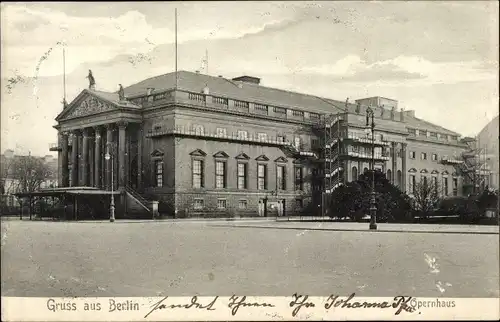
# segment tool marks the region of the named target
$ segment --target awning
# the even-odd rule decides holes
[[[13,194],[18,197],[31,197],[36,196],[40,197],[49,196],[61,196],[66,194],[71,195],[117,195],[121,194],[121,191],[116,191],[101,190],[96,188],[90,187],[65,187],[61,188],[44,189],[37,191],[18,193]]]

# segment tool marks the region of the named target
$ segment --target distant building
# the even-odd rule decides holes
[[[486,180],[486,184],[495,189],[499,189],[499,166],[500,162],[499,153],[499,125],[500,127],[498,114],[494,119],[487,124],[479,133],[477,136],[477,143],[481,153],[478,154],[478,158],[482,158],[487,168],[491,169],[491,172]]]
[[[415,111],[400,111],[395,100],[378,97],[359,99],[355,104],[262,86],[258,77],[245,76],[231,79],[181,71],[147,79],[124,89],[124,98],[115,93],[84,89],[57,117],[58,143],[51,146],[51,151],[59,151],[59,185],[63,187],[89,186],[108,191],[112,184],[125,195],[133,194],[139,199],[160,201],[160,206],[177,216],[197,216],[212,213],[267,215],[295,213],[312,204],[312,209],[319,209],[323,197],[341,184],[356,179],[361,172],[370,167],[372,142],[365,132],[365,113],[369,105],[375,110],[375,167],[384,172],[389,180],[411,195],[418,180],[428,180],[442,184],[444,195],[462,195],[468,179],[461,173],[462,153],[469,148],[460,138],[459,134],[416,117]],[[110,160],[104,158],[109,150]]]

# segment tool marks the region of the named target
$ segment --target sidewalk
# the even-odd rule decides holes
[[[382,223],[378,224],[377,230],[369,230],[369,223],[339,222],[306,222],[279,220],[279,221],[243,224],[238,222],[222,224],[219,226],[228,226],[238,228],[284,229],[294,230],[327,231],[342,231],[365,232],[375,233],[384,232],[428,233],[459,234],[478,234],[499,235],[499,226],[473,225],[455,225],[433,224],[398,224]]]

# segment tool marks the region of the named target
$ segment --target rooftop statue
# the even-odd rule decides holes
[[[125,99],[125,95],[124,90],[122,84],[119,84],[119,92],[118,90],[119,99],[120,101],[124,101]]]
[[[89,73],[87,77],[85,78],[88,78],[89,82],[89,89],[95,89],[95,80],[92,74],[92,72],[89,68]]]

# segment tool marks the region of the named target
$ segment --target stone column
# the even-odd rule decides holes
[[[137,140],[137,146],[138,144],[137,151],[137,168],[138,166],[137,173],[137,187],[140,191],[142,188],[142,163],[143,135],[143,131],[142,124],[141,124],[139,129],[137,132],[138,137]]]
[[[107,130],[106,135],[106,152],[104,153],[109,153],[111,156],[111,160],[107,160],[105,161],[106,175],[106,189],[111,190],[112,179],[111,172],[111,168],[114,156],[113,153],[113,124],[107,124],[106,127]]]
[[[89,136],[88,142],[89,148],[88,146],[89,156],[89,185],[90,187],[94,187],[94,159],[95,161],[94,152],[95,148],[94,147],[94,138],[93,136]]]
[[[406,162],[407,158],[406,149],[407,143],[403,143],[402,146],[402,175],[401,190],[405,192],[406,190],[407,192],[406,179],[407,175]]]
[[[392,149],[392,153],[391,157],[392,161],[392,167],[391,171],[392,173],[391,182],[393,185],[396,181],[395,178],[397,175],[397,149],[398,145],[396,142],[392,142],[391,145]]]
[[[101,129],[99,126],[95,126],[97,127],[94,127],[95,135],[95,141],[94,162],[94,186],[98,188],[101,188],[101,138]]]
[[[125,161],[126,141],[126,130],[127,122],[122,122],[118,123],[119,130],[118,147],[119,151],[118,152],[118,164],[119,168],[118,177],[118,187],[124,187],[126,183]]]
[[[76,187],[74,186],[78,186],[78,167],[79,169],[78,160],[78,149],[79,135],[79,131],[75,131],[73,132],[72,143],[72,167],[71,186]]]
[[[61,145],[62,149],[61,158],[61,167],[62,173],[61,171],[62,181],[62,187],[68,187],[69,185],[69,174],[68,153],[68,133],[66,132],[62,132],[61,135]]]
[[[83,131],[82,153],[82,178],[81,182],[83,186],[89,186],[89,132],[87,128],[86,127]]]

